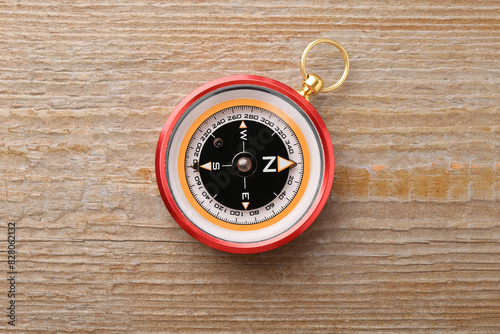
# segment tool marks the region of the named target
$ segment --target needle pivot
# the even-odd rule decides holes
[[[240,157],[237,162],[237,167],[239,171],[243,172],[247,172],[251,170],[252,166],[252,161],[247,157]]]
[[[249,152],[240,152],[233,157],[232,164],[232,169],[235,174],[241,177],[248,177],[252,175],[256,172],[257,168],[257,161],[254,155]]]

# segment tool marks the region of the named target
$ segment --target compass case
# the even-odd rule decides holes
[[[250,75],[238,75],[218,79],[199,87],[180,102],[170,115],[161,132],[156,153],[156,173],[158,186],[164,202],[172,216],[182,228],[194,238],[209,246],[222,251],[234,253],[259,253],[279,247],[294,239],[311,225],[327,201],[332,185],[334,173],[334,152],[328,131],[322,119],[310,102],[289,86],[269,78]]]

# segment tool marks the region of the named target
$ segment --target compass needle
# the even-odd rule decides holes
[[[208,162],[204,164],[199,166],[200,167],[207,170],[212,171],[212,162]]]
[[[280,156],[277,157],[278,172],[280,172],[288,168],[291,169],[298,165],[297,164],[297,163],[293,161],[285,159]]]

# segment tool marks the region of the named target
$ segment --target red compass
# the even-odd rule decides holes
[[[321,117],[309,101],[309,97],[320,92],[333,90],[344,82],[349,68],[348,56],[341,45],[329,39],[319,39],[310,44],[305,50],[301,60],[301,71],[304,78],[303,89],[299,92],[282,83],[266,77],[247,75],[238,75],[217,79],[198,88],[181,101],[170,115],[160,135],[156,156],[156,176],[161,195],[170,213],[182,228],[199,241],[213,248],[232,253],[258,253],[276,248],[294,239],[310,226],[325,204],[331,189],[334,173],[334,152],[328,131]],[[318,43],[328,43],[337,47],[343,54],[345,65],[343,77],[334,85],[324,89],[320,77],[305,72],[305,59],[311,48]]]

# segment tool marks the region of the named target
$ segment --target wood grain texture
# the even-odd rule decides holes
[[[48,1],[0,1],[0,232],[2,264],[6,258],[6,221],[18,222],[18,324],[13,330],[2,315],[0,325],[2,332],[51,333],[161,332],[176,333],[282,333],[409,332],[500,333],[500,19],[499,1],[312,1],[242,1],[214,2],[190,1]],[[201,84],[228,74],[253,74],[267,76],[295,87],[300,86],[299,57],[309,42],[320,37],[331,37],[345,46],[351,58],[351,71],[345,84],[336,93],[318,95],[312,101],[325,120],[335,147],[337,170],[330,200],[313,226],[290,244],[268,253],[249,256],[230,255],[210,249],[188,236],[172,219],[161,201],[154,174],[155,146],[164,121],[180,99]],[[339,55],[325,46],[312,51],[308,67],[328,81],[338,76]],[[6,270],[1,267],[0,308],[6,307]]]

